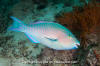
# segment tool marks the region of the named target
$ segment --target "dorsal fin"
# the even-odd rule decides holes
[[[35,22],[31,22],[29,25],[31,26],[35,24],[46,23],[53,23],[55,22],[45,21],[37,21]]]

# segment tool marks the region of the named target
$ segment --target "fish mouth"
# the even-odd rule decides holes
[[[81,45],[78,43],[76,43],[74,47],[75,48],[77,48]]]

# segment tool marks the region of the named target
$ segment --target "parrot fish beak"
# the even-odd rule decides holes
[[[75,44],[74,48],[76,49],[81,45],[78,43],[76,44]]]

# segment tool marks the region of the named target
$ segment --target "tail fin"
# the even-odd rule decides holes
[[[14,22],[13,23],[9,28],[8,26],[8,30],[19,32],[24,32],[24,31],[26,27],[27,26],[23,24],[22,21],[12,16],[11,15],[11,20],[12,18]]]

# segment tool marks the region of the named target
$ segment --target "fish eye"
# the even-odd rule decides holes
[[[73,39],[72,38],[71,34],[68,35],[69,39]]]
[[[73,37],[69,36],[70,39],[73,39],[71,38]]]

